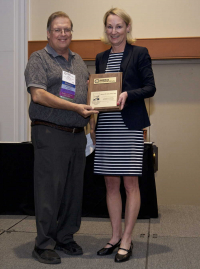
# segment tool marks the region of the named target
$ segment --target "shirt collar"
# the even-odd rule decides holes
[[[58,54],[49,44],[50,43],[48,43],[45,48],[45,50],[55,58],[55,57],[62,56]],[[69,55],[71,56],[75,56],[75,53],[73,52],[69,49]]]

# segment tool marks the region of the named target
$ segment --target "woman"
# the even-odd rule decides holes
[[[132,45],[133,41],[131,38],[131,17],[119,8],[113,8],[104,14],[104,23],[105,29],[104,42],[112,45],[110,49],[97,55],[96,58],[96,73],[117,72],[123,72],[122,87],[122,92],[119,97],[118,104],[121,110],[120,112],[105,112],[99,114],[97,123],[96,134],[94,118],[92,117],[90,121],[91,127],[91,135],[94,145],[96,140],[95,162],[94,167],[94,173],[104,175],[107,192],[107,204],[112,227],[112,237],[105,247],[99,250],[97,254],[102,256],[111,254],[115,248],[119,247],[118,251],[115,257],[115,262],[120,262],[127,261],[132,254],[133,245],[131,239],[133,230],[140,208],[140,194],[138,182],[138,176],[142,176],[142,169],[144,142],[142,129],[150,125],[149,120],[144,101],[145,98],[152,97],[156,91],[151,63],[151,59],[146,48]],[[121,217],[122,213],[122,205],[120,191],[120,178],[122,175],[126,194],[125,223],[124,233],[122,233]]]

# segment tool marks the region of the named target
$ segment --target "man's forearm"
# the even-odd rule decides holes
[[[91,106],[83,104],[78,104],[70,102],[66,100],[60,98],[48,92],[43,89],[32,87],[30,87],[31,96],[33,101],[34,102],[44,106],[50,107],[58,109],[68,110],[76,112],[82,116],[82,117],[86,118],[91,115],[94,114],[98,114],[98,111],[93,110],[93,109]]]
[[[77,104],[69,102],[69,101],[62,99],[48,92],[43,89],[31,87],[30,90],[32,99],[34,102],[44,106],[60,109],[75,111],[76,111]]]

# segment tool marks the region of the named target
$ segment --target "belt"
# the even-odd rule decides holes
[[[39,125],[43,125],[47,126],[61,130],[72,133],[79,133],[83,131],[84,131],[84,127],[72,128],[63,126],[48,122],[45,121],[35,120],[32,123],[31,121],[31,126]]]

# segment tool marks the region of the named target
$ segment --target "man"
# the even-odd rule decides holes
[[[87,97],[87,82],[89,75],[85,64],[79,55],[70,51],[69,47],[72,37],[73,24],[67,14],[63,12],[55,12],[49,18],[47,24],[47,32],[48,44],[44,49],[33,53],[30,58],[25,71],[25,77],[28,91],[31,95],[31,101],[29,109],[29,115],[32,122],[32,140],[34,147],[35,160],[34,163],[34,178],[35,208],[37,232],[37,236],[35,242],[35,247],[32,254],[39,262],[54,264],[62,261],[54,249],[63,250],[66,254],[75,255],[79,255],[83,253],[82,249],[74,240],[72,235],[80,229],[81,215],[81,209],[83,182],[83,176],[85,165],[85,153],[86,139],[83,127],[88,123],[90,115],[97,113],[92,107],[85,105]]]

